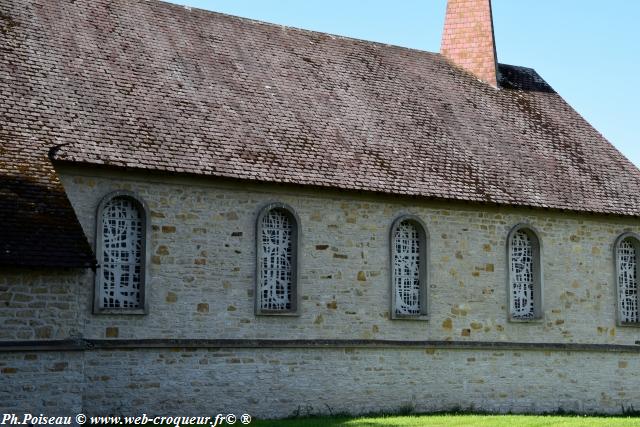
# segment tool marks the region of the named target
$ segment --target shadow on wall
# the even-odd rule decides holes
[[[17,173],[0,174],[0,221],[4,226],[0,250],[0,260],[7,265],[88,267],[94,265],[94,260],[88,257],[90,250],[85,236],[81,231],[65,193],[61,187],[54,187],[29,176],[32,165],[26,164]]]

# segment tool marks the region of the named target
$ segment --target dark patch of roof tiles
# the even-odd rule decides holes
[[[47,151],[40,143],[8,137],[4,130],[0,128],[0,223],[3,227],[0,236],[0,265],[54,267],[92,267],[95,263],[90,247],[72,208],[47,156]]]
[[[636,216],[640,214],[640,172],[565,102],[531,69],[500,64],[501,90],[494,89],[455,67],[438,54],[278,26],[155,1],[78,0],[74,1],[0,0],[0,74],[2,143],[37,151],[64,143],[55,156],[57,160],[283,183],[288,183],[416,196]],[[38,178],[43,190],[64,198],[49,162],[32,161],[48,173]],[[24,151],[16,161],[31,164],[32,151]],[[28,180],[34,177],[29,169],[18,175]]]

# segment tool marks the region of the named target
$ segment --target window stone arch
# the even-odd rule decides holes
[[[95,279],[94,302],[94,313],[143,314],[148,313],[148,304],[149,282],[148,278],[150,226],[148,218],[148,209],[144,201],[133,193],[128,191],[117,191],[109,194],[103,198],[98,207],[96,217],[96,255],[98,263]]]
[[[299,260],[300,221],[294,210],[288,205],[281,203],[270,203],[260,210],[256,223],[256,249],[257,259],[255,297],[255,311],[257,315],[298,315],[300,294],[298,282]]]
[[[507,240],[507,263],[509,320],[523,322],[541,320],[544,314],[543,305],[543,283],[541,242],[535,229],[528,224],[519,224],[509,232]]]
[[[617,310],[617,322],[619,326],[640,326],[640,307],[638,282],[640,278],[639,271],[638,258],[640,255],[640,236],[634,233],[625,233],[617,238],[614,247],[615,274]]]
[[[429,240],[426,226],[419,218],[413,215],[402,215],[395,220],[390,231],[390,255],[391,291],[391,319],[428,320],[428,279],[429,249],[428,244]]]

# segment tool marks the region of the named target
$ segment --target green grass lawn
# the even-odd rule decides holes
[[[270,421],[265,420],[252,422],[251,426],[262,427],[291,427],[295,426],[308,427],[376,427],[423,426],[434,427],[467,426],[505,427],[572,426],[640,426],[640,417],[601,417],[555,416],[499,415],[495,416],[483,415],[434,415],[412,416],[367,417],[358,418],[334,417],[305,418]]]

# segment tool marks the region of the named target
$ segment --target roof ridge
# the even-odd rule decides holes
[[[396,48],[443,58],[439,52],[434,52],[406,46],[355,37],[336,34],[315,30],[308,29],[265,21],[206,9],[184,5],[163,0],[142,0],[145,2],[154,2],[179,9],[190,11],[195,11],[199,13],[216,15],[249,23],[290,30],[303,33],[307,33],[318,36],[327,36],[335,39],[339,39],[377,45],[384,47]]]

